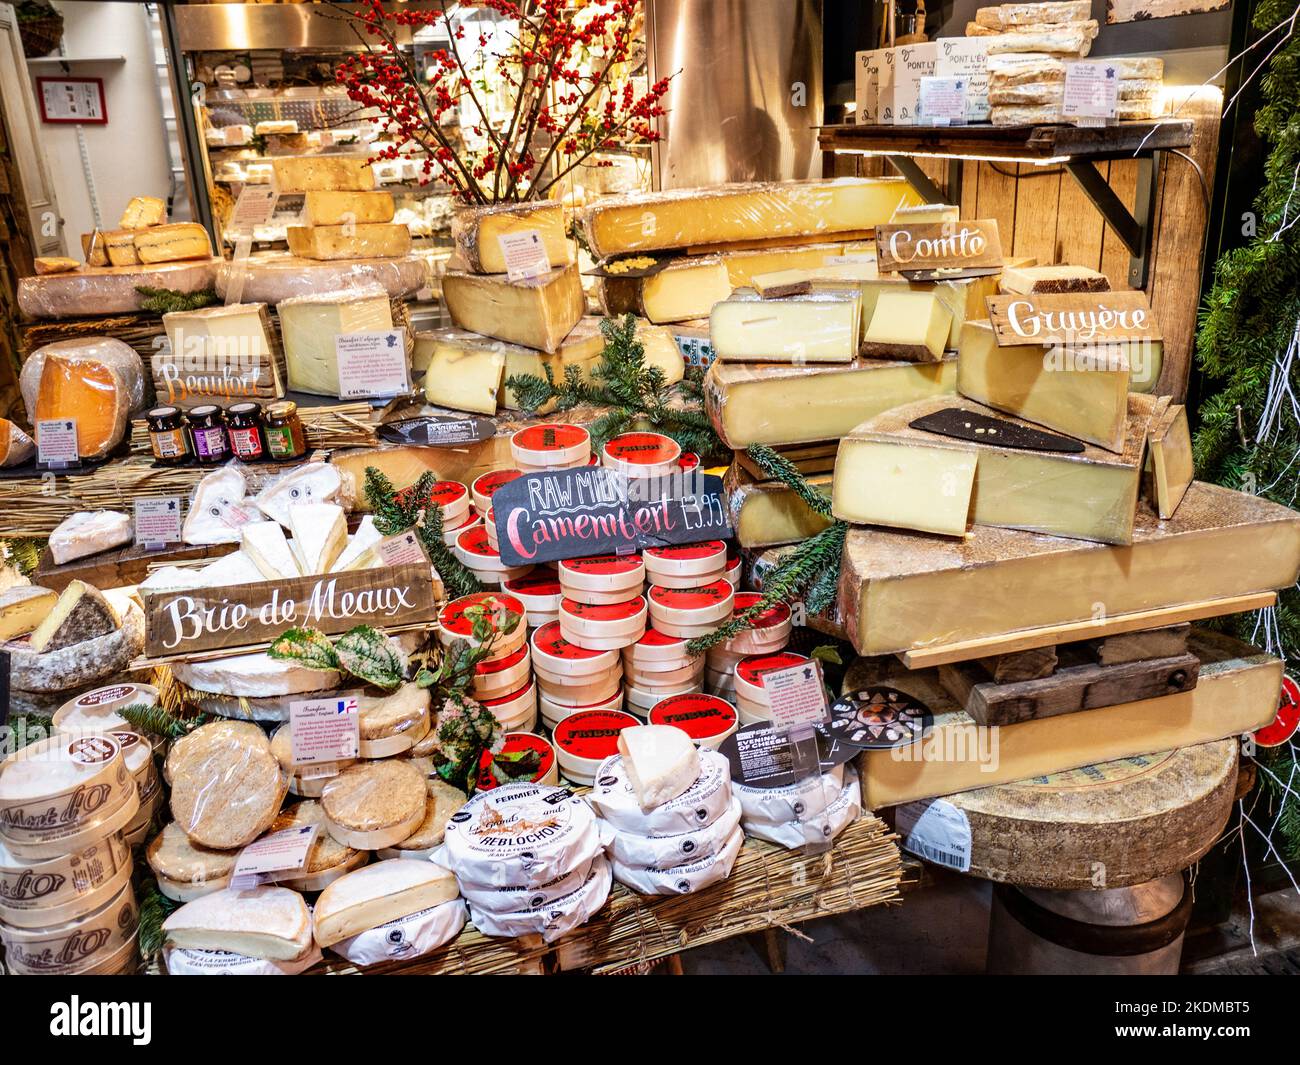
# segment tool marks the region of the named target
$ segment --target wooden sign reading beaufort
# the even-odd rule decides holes
[[[1162,336],[1145,292],[1122,290],[1099,293],[1075,293],[990,296],[986,299],[990,321],[998,346],[1033,344],[1081,346],[1126,341],[1161,341]]]
[[[185,410],[212,402],[222,406],[246,400],[266,402],[283,396],[283,390],[275,364],[269,354],[251,357],[210,354],[199,366],[160,354],[151,356],[151,368],[158,402],[177,406]]]
[[[197,589],[179,592],[148,592],[143,596],[146,619],[145,656],[155,658],[268,644],[292,626],[310,626],[328,634],[339,634],[364,623],[382,628],[434,621],[437,611],[431,568],[427,565],[402,565],[236,585],[221,589]]]
[[[996,219],[950,222],[910,223],[876,226],[877,266],[880,273],[943,268],[966,268],[1001,267],[1003,259]]]

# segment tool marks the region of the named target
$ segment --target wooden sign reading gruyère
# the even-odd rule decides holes
[[[309,626],[333,635],[366,623],[381,628],[434,621],[437,611],[432,571],[428,565],[408,564],[238,585],[217,589],[200,588],[187,591],[148,592],[143,596],[146,621],[145,655],[149,658],[164,658],[193,653],[269,644],[291,626]]]
[[[1162,335],[1145,293],[1141,291],[1120,290],[1112,292],[1011,295],[990,296],[986,300],[990,321],[998,346],[1034,344],[1079,346],[1129,341],[1161,341]]]
[[[1003,261],[997,222],[993,219],[950,222],[908,223],[876,226],[877,266],[880,273],[919,270],[1000,267]]]

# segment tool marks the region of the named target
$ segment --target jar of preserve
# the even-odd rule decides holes
[[[228,430],[224,413],[220,407],[208,404],[192,408],[186,416],[191,432],[195,455],[199,462],[205,464],[217,464],[225,461],[230,456],[230,446]]]
[[[231,405],[226,412],[226,417],[231,449],[236,458],[245,461],[261,461],[267,457],[263,434],[263,419],[262,410],[258,402],[246,401]]]
[[[271,457],[276,460],[288,460],[300,458],[306,454],[307,448],[305,430],[297,409],[297,404],[291,401],[283,401],[272,404],[267,409],[264,428],[267,447]]]
[[[178,407],[165,405],[148,410],[146,416],[152,453],[157,462],[168,465],[176,465],[186,462],[192,454],[191,442],[184,415]]]

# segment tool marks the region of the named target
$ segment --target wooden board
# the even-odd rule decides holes
[[[843,243],[870,240],[875,232],[873,228],[831,233],[819,233],[795,236],[762,238],[719,244],[692,245],[685,248],[685,254],[691,256],[707,255],[725,251],[752,250],[782,247],[791,247],[823,243]]]
[[[1094,663],[1061,666],[1049,677],[1006,683],[994,683],[980,666],[964,662],[939,667],[940,683],[979,725],[996,726],[1094,709],[1189,691],[1196,686],[1200,660],[1190,653],[1177,656],[1106,666]]]
[[[1063,156],[1086,157],[1107,157],[1126,154],[1141,149],[1185,148],[1192,142],[1191,122],[1181,118],[1149,121],[1126,121],[1103,127],[1085,127],[1062,124],[1003,127],[982,124],[954,127],[891,126],[846,124],[820,127],[819,141],[823,150],[865,150],[922,156],[945,155],[985,159],[996,156],[1004,159],[1047,160]]]
[[[203,559],[213,559],[238,549],[238,544],[199,545],[176,544],[159,551],[147,551],[133,544],[99,553],[56,566],[48,545],[44,548],[36,570],[31,576],[32,583],[60,592],[74,579],[83,581],[101,589],[139,584],[147,575],[150,568]]]
[[[881,273],[920,269],[1001,267],[1003,259],[997,221],[992,218],[956,222],[937,222],[882,225],[876,228],[877,267]]]
[[[909,668],[916,669],[1062,643],[1263,609],[1275,605],[1277,597],[1275,592],[1262,592],[1105,617],[1100,619],[1019,631],[998,636],[915,649],[896,656]]]
[[[998,346],[1016,346],[1028,344],[1100,344],[1124,341],[1160,341],[1163,335],[1144,291],[1120,290],[1111,292],[1010,295],[989,296],[986,300],[990,321]]]
[[[1058,658],[1055,646],[1049,646],[979,659],[979,664],[994,682],[999,684],[1037,679],[1051,675],[1057,667]]]
[[[1089,642],[1091,650],[1098,662],[1104,665],[1114,665],[1154,658],[1163,658],[1182,654],[1186,652],[1191,629],[1190,624],[1183,624],[1114,635]]]

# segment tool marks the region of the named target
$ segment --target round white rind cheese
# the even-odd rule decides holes
[[[586,883],[591,873],[594,862],[600,860],[598,856],[538,887],[514,886],[495,887],[464,884],[462,893],[476,911],[505,915],[536,909],[572,894]]]
[[[803,821],[823,813],[839,794],[844,785],[845,771],[841,764],[823,772],[817,784],[802,781],[776,788],[760,788],[733,781],[731,787],[742,803],[742,824],[747,828],[752,822],[775,826],[791,821]]]
[[[273,659],[264,652],[205,661],[171,663],[170,668],[176,680],[193,690],[233,696],[256,697],[270,697],[332,690],[338,687],[341,679],[338,672],[308,669],[295,663]]]
[[[638,868],[611,861],[614,878],[620,883],[641,894],[650,895],[682,895],[697,892],[725,880],[729,875],[743,844],[744,834],[737,827],[717,853],[693,863],[662,870]]]
[[[477,930],[487,936],[513,938],[538,933],[546,943],[554,942],[573,929],[585,924],[605,903],[612,883],[611,864],[602,856],[596,858],[586,881],[581,887],[571,893],[537,907],[512,913],[492,913],[476,909],[471,896],[470,901],[472,923]]]
[[[805,818],[801,821],[790,821],[780,825],[774,825],[753,821],[744,822],[745,834],[791,849],[798,849],[810,842],[830,842],[861,815],[861,793],[856,772],[850,769],[845,775],[844,784],[836,798],[822,813]]]
[[[169,975],[217,976],[221,975],[244,976],[298,975],[324,959],[320,949],[314,945],[302,958],[289,961],[255,958],[230,952],[170,947],[164,949],[164,964]]]
[[[469,917],[464,900],[457,898],[388,922],[331,945],[329,949],[356,965],[365,966],[391,961],[409,960],[423,956],[446,944],[459,935]]]
[[[733,797],[731,803],[720,817],[707,826],[672,835],[646,835],[624,831],[617,832],[608,850],[610,858],[621,865],[659,870],[664,870],[685,864],[698,862],[715,854],[722,850],[739,824],[741,812],[739,800]]]
[[[638,798],[623,765],[621,755],[614,755],[602,762],[597,771],[592,792],[587,797],[600,816],[617,831],[667,836],[698,830],[714,823],[728,811],[732,797],[729,760],[717,751],[702,749],[698,753],[701,771],[695,782],[681,794],[647,812],[642,811]]]

